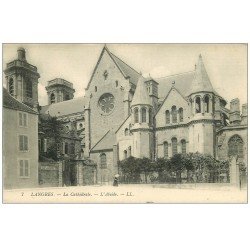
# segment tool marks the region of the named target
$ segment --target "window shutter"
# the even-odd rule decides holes
[[[22,151],[23,151],[23,137],[21,134],[19,137],[19,150]]]
[[[27,136],[23,136],[24,138],[24,150],[28,150],[28,137]]]
[[[23,126],[22,119],[22,113],[19,113],[19,126]]]
[[[25,160],[25,167],[24,176],[28,177],[29,175],[29,164],[28,160]]]
[[[23,160],[21,160],[19,161],[20,167],[19,165],[20,169],[20,176],[22,177],[24,175],[23,166]]]

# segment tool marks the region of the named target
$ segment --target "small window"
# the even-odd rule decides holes
[[[118,81],[116,79],[115,84],[117,88],[118,86]]]
[[[172,138],[172,155],[175,156],[173,155],[177,154],[178,150],[177,152],[177,138]]]
[[[172,123],[177,123],[177,111],[176,106],[172,106]]]
[[[137,107],[134,111],[134,122],[137,123],[139,122],[139,112]]]
[[[205,113],[209,113],[209,96],[205,96],[204,103],[204,111]]]
[[[179,121],[182,122],[183,122],[183,108],[179,108]]]
[[[14,83],[13,78],[10,78],[9,83],[9,91],[10,95],[14,96]]]
[[[170,124],[170,113],[168,109],[166,112],[165,110],[165,114],[166,124]]]
[[[107,163],[106,154],[104,153],[103,152],[100,156],[100,162],[101,168],[107,168]]]
[[[68,143],[66,142],[64,145],[64,154],[68,155],[69,151]]]
[[[28,78],[26,81],[26,96],[30,98],[32,98],[33,92],[33,88],[32,90],[33,85],[32,87],[32,81]]]
[[[22,159],[20,160],[19,161],[19,177],[24,178],[28,178],[30,176],[29,161],[30,160],[26,160]]]
[[[55,103],[55,94],[53,92],[50,96],[50,102],[51,104]]]
[[[164,158],[168,158],[168,142],[164,142],[163,144],[164,150]]]
[[[97,86],[95,86],[95,92],[97,92]]]
[[[142,123],[146,123],[146,108],[142,108],[141,111],[142,119],[141,117]]]
[[[19,117],[19,126],[23,127],[27,127],[27,113],[20,112],[18,113]]]
[[[186,140],[182,139],[184,140],[181,140],[181,148],[182,154],[186,154]]]
[[[196,113],[201,113],[201,101],[200,97],[196,97],[195,102],[195,109]]]
[[[19,135],[19,150],[22,151],[28,151],[28,137],[25,135]]]

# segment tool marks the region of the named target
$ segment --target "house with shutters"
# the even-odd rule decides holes
[[[28,106],[15,98],[3,87],[3,184],[6,189],[38,187],[38,113]]]

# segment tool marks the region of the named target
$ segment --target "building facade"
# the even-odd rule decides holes
[[[20,102],[8,93],[7,89],[3,89],[3,170],[4,176],[3,180],[4,184],[4,188],[9,189],[17,188],[38,187],[38,122],[38,113],[36,112],[28,106]]]

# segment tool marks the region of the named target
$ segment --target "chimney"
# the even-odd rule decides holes
[[[17,51],[18,55],[18,60],[25,61],[26,61],[26,54],[25,49],[20,47],[20,49],[19,47]]]
[[[240,102],[238,98],[234,99],[230,102],[230,105],[229,120],[231,124],[239,124],[241,122],[240,111]]]
[[[242,105],[242,124],[247,124],[247,120],[248,112],[247,104],[248,103]]]

